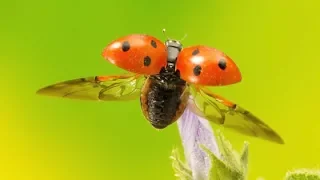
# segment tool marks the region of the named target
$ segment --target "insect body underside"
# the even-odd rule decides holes
[[[184,111],[186,107],[189,95],[190,94],[185,91],[187,87],[186,83],[174,74],[170,73],[171,74],[162,74],[150,76],[146,81],[142,89],[141,98],[140,98],[142,110],[144,115],[147,119],[154,127],[158,129],[162,129],[166,127],[176,121],[181,115]]]

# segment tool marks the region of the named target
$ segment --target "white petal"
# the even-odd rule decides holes
[[[185,110],[181,117],[178,121],[178,125],[180,134],[184,148],[185,156],[188,162],[188,164],[193,174],[193,179],[198,180],[208,179],[208,174],[211,166],[209,157],[201,148],[199,145],[201,144],[205,146],[213,152],[217,157],[221,157],[215,137],[211,126],[208,121],[203,118],[198,116],[192,112],[190,103]]]

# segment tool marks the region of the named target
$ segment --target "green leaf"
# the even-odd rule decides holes
[[[222,157],[220,158],[215,155],[205,144],[201,144],[200,147],[207,155],[210,160],[211,165],[209,173],[209,180],[243,180],[247,179],[248,159],[248,155],[249,153],[248,148],[248,144],[249,143],[245,142],[241,154],[240,154],[232,148],[231,144],[223,135],[219,130],[216,137],[218,145],[221,152]],[[192,180],[192,172],[180,159],[177,149],[174,149],[171,156],[173,169],[174,169],[176,177],[177,177],[181,180]]]
[[[320,170],[304,169],[297,169],[299,170],[290,171],[286,173],[286,175],[285,179],[288,180],[320,180]]]
[[[249,151],[248,147],[249,149],[249,144],[248,142],[244,142],[244,146],[240,157],[240,163],[242,166],[244,174],[247,174],[248,168],[248,161]]]
[[[208,154],[211,160],[211,166],[212,164],[209,174],[209,179],[212,180],[241,180],[246,179],[242,176],[245,175],[240,171],[239,170],[234,168],[234,166],[231,166],[227,163],[219,159],[208,149],[204,146],[202,146],[203,150]]]
[[[226,163],[230,166],[231,166],[239,171],[240,171],[240,158],[239,154],[235,151],[233,149],[231,144],[228,140],[227,141],[220,130],[216,131],[217,136],[217,141],[219,148],[220,151],[222,155],[222,157],[225,163]]]
[[[236,151],[233,149],[231,144],[223,135],[220,131],[217,131],[217,135],[216,135],[219,148],[220,151],[222,155],[222,158],[219,158],[206,147],[203,144],[201,147],[208,155],[211,161],[211,167],[209,175],[210,179],[211,180],[244,180],[247,178],[248,158],[248,143],[246,142],[245,141],[244,146],[241,155]]]
[[[192,180],[192,173],[190,169],[180,160],[179,154],[177,149],[175,149],[172,151],[172,155],[170,157],[172,161],[172,166],[174,170],[175,174],[176,177],[181,180]]]

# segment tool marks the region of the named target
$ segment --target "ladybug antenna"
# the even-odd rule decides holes
[[[184,40],[187,36],[187,34],[185,34],[183,38],[180,40],[178,41],[180,42]]]
[[[166,33],[166,29],[163,29],[162,31],[165,37],[169,40],[172,39],[168,37]]]

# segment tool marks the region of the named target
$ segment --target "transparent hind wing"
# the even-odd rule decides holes
[[[146,78],[145,76],[136,74],[123,74],[125,75],[113,76],[94,76],[85,78],[81,78],[65,81],[51,85],[47,86],[37,91],[37,94],[42,95],[60,97],[64,98],[84,100],[103,101],[124,101],[136,99],[140,97],[141,88]]]
[[[218,95],[213,93],[209,90],[203,87],[199,86],[190,85],[193,103],[195,108],[195,112],[208,120],[212,122],[223,126],[224,127],[234,130],[245,135],[256,137],[274,142],[281,144],[285,144],[283,140],[279,135],[279,134],[257,117],[250,112],[245,109]]]
[[[223,124],[224,124],[225,119],[225,115],[222,110],[224,110],[222,108],[218,106],[219,105],[215,103],[201,94],[198,88],[192,85],[189,85],[189,90],[191,95],[189,101],[189,106],[191,106],[191,110],[199,116],[207,119],[216,124],[222,125]]]

